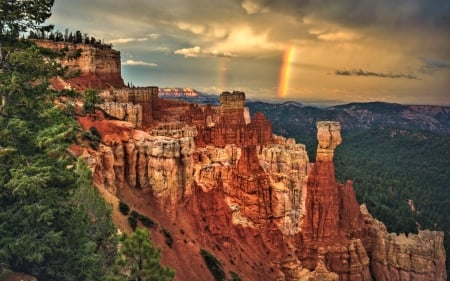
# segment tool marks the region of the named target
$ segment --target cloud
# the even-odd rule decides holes
[[[191,57],[197,57],[201,54],[200,51],[200,47],[198,46],[196,46],[192,48],[185,48],[177,50],[173,53],[177,54],[182,55],[186,58]]]
[[[243,0],[241,4],[242,8],[246,11],[247,14],[251,15],[259,13],[265,13],[269,12],[269,9],[266,8],[256,1],[252,0]]]
[[[340,31],[342,32],[333,32],[321,34],[316,38],[327,41],[348,41],[358,39],[360,38],[360,35],[357,34],[352,32],[344,32]]]
[[[196,47],[189,48],[185,48],[177,50],[173,53],[180,55],[182,55],[186,58],[193,57],[209,57],[207,56],[214,57],[231,57],[235,56],[232,53],[228,52],[220,52],[217,50],[213,50],[211,51],[207,50],[203,50],[198,46],[194,46]]]
[[[439,70],[450,69],[450,63],[449,61],[436,59],[430,58],[423,58],[422,61],[426,64],[421,68],[421,72],[429,74]]]
[[[156,39],[160,38],[160,34],[154,33],[149,34],[145,35],[150,39]]]
[[[133,42],[139,42],[146,41],[149,39],[147,38],[119,38],[115,39],[112,39],[110,42],[113,44],[125,44]]]
[[[155,67],[159,66],[158,65],[154,63],[145,62],[143,61],[128,60],[121,64],[124,64],[122,65],[138,66]]]
[[[186,31],[188,31],[194,34],[198,34],[196,35],[202,34],[205,32],[206,28],[204,25],[197,24],[186,22],[179,22],[175,25],[180,29]]]
[[[150,39],[157,39],[161,36],[159,34],[153,33],[152,34],[148,34],[144,37],[131,37],[119,38],[110,40],[111,43],[114,44],[126,44],[134,42],[141,42],[146,41]]]
[[[358,70],[337,70],[335,71],[335,75],[346,76],[367,76],[383,78],[399,78],[416,80],[418,79],[415,75],[411,74],[390,73],[381,73],[366,71],[360,69]]]

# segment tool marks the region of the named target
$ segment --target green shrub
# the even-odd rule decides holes
[[[89,130],[84,132],[82,136],[82,137],[84,140],[88,140],[89,144],[93,149],[97,150],[99,145],[101,141],[101,136],[97,128],[95,127],[91,127]]]
[[[242,281],[242,280],[239,275],[235,272],[234,271],[230,271],[230,275],[232,279],[232,281]]]
[[[205,249],[201,249],[200,253],[203,257],[208,268],[210,270],[216,281],[221,281],[225,280],[225,273],[223,269],[223,267],[220,261],[213,255],[206,250]]]
[[[136,218],[135,219],[137,220],[138,219],[140,215],[137,211],[133,210],[132,212],[131,210],[130,217]]]
[[[136,217],[134,217],[130,215],[128,218],[128,220],[129,224],[133,231],[136,229],[137,225],[137,221]]]
[[[168,246],[171,247],[172,247],[173,241],[173,239],[170,232],[164,227],[163,226],[161,232],[163,233],[165,237],[165,241]]]
[[[121,201],[119,201],[119,211],[125,216],[127,216],[128,215],[130,211],[130,207],[125,202]]]
[[[157,225],[157,223],[148,217],[140,214],[138,214],[138,219],[144,226],[149,227],[156,227]]]

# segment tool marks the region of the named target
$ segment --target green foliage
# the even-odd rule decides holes
[[[110,219],[110,209],[96,193],[90,183],[91,179],[89,170],[80,164],[74,169],[74,160],[66,151],[69,144],[73,142],[80,128],[73,118],[54,104],[55,92],[49,89],[49,77],[59,74],[64,70],[53,60],[42,56],[42,50],[25,41],[17,40],[17,32],[22,31],[29,27],[34,28],[49,16],[53,1],[8,1],[0,1],[0,95],[1,99],[0,120],[0,274],[8,270],[25,273],[36,276],[40,280],[100,280],[107,270],[116,250],[114,241],[115,229]]]
[[[78,48],[80,49],[77,49],[67,54],[67,60],[70,61],[78,58],[81,57],[82,51],[82,49]]]
[[[89,144],[93,149],[97,150],[101,141],[101,136],[97,128],[95,127],[91,127],[89,130],[84,132],[82,136],[82,137],[84,140],[88,140]]]
[[[234,271],[230,271],[230,274],[232,281],[242,281],[242,280],[239,275],[235,272]]]
[[[148,217],[143,215],[139,214],[138,218],[139,220],[144,226],[149,227],[156,227],[158,224],[154,221]]]
[[[125,202],[121,201],[119,201],[119,210],[122,214],[126,216],[129,215],[130,209],[130,207]]]
[[[51,16],[51,9],[54,3],[54,0],[48,0],[34,1],[30,5],[30,1],[22,1],[4,0],[0,2],[0,39],[5,39],[2,37],[13,38],[18,38],[20,32],[24,32],[28,30],[49,31],[53,26],[40,26],[45,20]]]
[[[450,191],[449,187],[450,177],[448,170],[450,166],[450,137],[423,131],[400,129],[383,129],[379,128],[355,133],[343,136],[345,141],[336,149],[335,156],[336,177],[342,182],[347,178],[352,179],[358,201],[366,204],[371,214],[385,223],[389,231],[417,233],[417,222],[422,229],[442,230],[446,233],[450,233],[450,224],[448,217],[450,210]],[[450,253],[450,240],[446,237],[444,241],[447,253]],[[412,210],[408,203],[411,198],[416,210]]]
[[[164,227],[162,227],[161,231],[164,235],[166,244],[170,247],[172,247],[173,241],[172,235],[171,234],[168,229],[167,229]]]
[[[83,160],[78,160],[75,171],[78,177],[77,180],[77,188],[74,193],[72,199],[75,205],[82,209],[85,213],[89,221],[89,225],[87,231],[87,235],[90,241],[96,242],[96,253],[100,258],[100,263],[103,274],[106,273],[113,264],[115,255],[117,250],[116,228],[111,219],[112,209],[111,205],[107,204],[101,196],[96,188],[92,184],[92,175],[90,170],[86,165]]]
[[[148,230],[143,228],[137,228],[135,232],[130,235],[124,233],[120,238],[121,247],[116,261],[116,265],[113,271],[109,276],[107,280],[129,280],[136,281],[140,280],[153,281],[166,281],[173,280],[175,273],[171,268],[162,266],[160,263],[161,255],[161,249],[154,247]]]
[[[26,119],[39,117],[39,113],[43,112],[45,106],[53,102],[53,93],[49,88],[48,78],[57,75],[62,71],[55,61],[45,59],[40,53],[38,48],[32,46],[28,48],[15,50],[8,55],[3,64],[3,71],[0,72],[0,95],[2,99],[2,104],[0,110],[0,114],[11,117],[18,117]]]
[[[135,211],[133,210],[128,218],[128,221],[130,226],[133,230],[133,231],[135,230],[137,226],[137,222],[139,214]]]
[[[220,261],[213,255],[206,250],[205,249],[201,249],[200,253],[204,259],[207,266],[209,270],[210,270],[216,281],[221,281],[225,280],[225,273],[223,269],[223,267]]]
[[[101,99],[97,90],[93,89],[86,89],[83,96],[84,96],[83,111],[88,114],[95,114],[96,104],[100,103],[101,101]]]

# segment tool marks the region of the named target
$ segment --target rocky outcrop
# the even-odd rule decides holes
[[[271,267],[276,280],[330,280],[353,281],[392,280],[445,280],[445,253],[443,247],[443,234],[436,232],[422,232],[410,236],[388,234],[384,226],[359,207],[351,181],[342,184],[336,183],[333,159],[335,149],[342,141],[339,123],[327,121],[317,123],[318,150],[315,164],[309,161],[304,145],[297,144],[294,140],[272,135],[270,122],[261,114],[255,114],[251,120],[243,107],[242,95],[226,93],[223,97],[223,104],[220,108],[195,106],[177,102],[166,103],[154,98],[148,103],[152,113],[152,122],[147,123],[147,131],[134,130],[131,138],[109,137],[106,126],[102,134],[104,143],[90,161],[94,168],[97,184],[103,185],[111,192],[120,195],[127,188],[142,191],[143,196],[151,196],[170,219],[175,220],[180,206],[185,206],[195,222],[193,227],[201,233],[204,243],[230,245],[244,238],[243,229],[250,229],[260,240],[260,246],[267,253],[278,250],[284,252],[279,256],[273,257],[276,265]],[[126,116],[126,109],[116,110],[115,116]],[[171,112],[170,116],[160,117]]]
[[[272,203],[274,222],[285,235],[293,235],[300,232],[305,214],[306,192],[306,183],[310,165],[307,153],[303,144],[296,144],[294,139],[290,139],[282,141],[278,144],[268,145],[260,148],[258,155],[259,164],[269,176],[270,184],[273,194],[274,199]]]
[[[384,281],[391,280],[395,281],[430,280],[447,280],[447,275],[445,265],[445,252],[443,245],[444,233],[439,231],[419,230],[418,234],[402,234],[388,233],[386,228],[383,223],[375,219],[368,213],[367,208],[363,205],[360,210],[364,214],[366,222],[370,225],[366,246],[371,258],[372,273],[376,281]]]
[[[105,102],[100,105],[100,108],[104,110],[109,116],[125,121],[129,122],[137,128],[142,128],[142,119],[143,115],[142,106],[138,104],[137,105],[130,103]]]
[[[362,234],[364,227],[351,183],[347,181],[346,185],[338,184],[335,178],[334,164],[332,160],[334,155],[334,150],[341,142],[340,127],[338,122],[317,122],[317,133],[318,145],[316,161],[309,170],[306,187],[305,217],[303,223],[301,235],[297,238],[298,254],[305,267],[311,270],[318,271],[325,270],[339,274],[339,280],[372,280],[369,267],[369,259],[362,241],[357,234]]]
[[[341,144],[342,140],[340,133],[341,129],[339,122],[327,121],[320,121],[316,123],[317,127],[317,134],[318,146],[316,154],[316,162],[330,162],[333,160],[335,148],[340,144]]]
[[[125,140],[112,140],[105,145],[101,145],[95,156],[95,175],[96,183],[102,185],[114,194],[120,194],[120,189],[127,188],[135,188],[150,192],[160,205],[162,209],[166,210],[168,216],[172,218],[176,216],[177,203],[185,194],[189,194],[192,181],[194,164],[193,157],[195,149],[195,144],[192,136],[182,136],[186,135],[192,135],[196,130],[187,126],[186,130],[190,133],[179,134],[180,128],[176,129],[177,133],[166,133],[175,137],[160,136],[161,129],[152,136],[141,131],[137,131],[131,139]]]
[[[33,40],[39,46],[63,53],[66,56],[61,60],[61,64],[68,67],[69,71],[81,73],[78,77],[64,80],[71,87],[79,90],[83,90],[87,88],[94,88],[103,89],[112,87],[117,88],[122,88],[124,84],[121,74],[120,52],[113,49],[106,45],[98,46],[90,45],[81,43],[77,44],[65,42],[56,42],[49,40]]]

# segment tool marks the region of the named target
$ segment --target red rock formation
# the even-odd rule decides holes
[[[364,204],[361,208],[361,212],[369,229],[368,234],[364,237],[365,241],[365,246],[371,259],[372,274],[375,280],[380,281],[404,281],[447,280],[447,275],[445,267],[445,250],[443,247],[444,232],[423,230],[415,234],[402,234],[388,233],[386,228],[383,223],[375,219],[368,213],[367,209]]]
[[[223,92],[220,97],[221,103],[221,111],[219,121],[212,127],[211,134],[211,141],[213,145],[223,147],[227,144],[235,144],[239,146],[254,145],[264,145],[272,142],[272,129],[270,121],[268,121],[262,113],[255,114],[254,119],[250,123],[246,122],[244,106],[245,102],[245,94],[242,92]]]
[[[247,269],[245,278],[251,280],[331,280],[359,280],[445,280],[446,276],[442,237],[438,233],[431,235],[419,234],[418,238],[405,239],[387,234],[385,228],[360,210],[350,180],[344,186],[335,181],[333,158],[334,150],[341,140],[338,124],[330,122],[318,123],[319,152],[315,164],[309,164],[304,146],[280,137],[272,137],[272,144],[260,145],[227,144],[223,147],[208,143],[208,137],[197,135],[210,131],[220,124],[222,115],[211,107],[201,107],[174,103],[160,111],[176,110],[175,119],[190,118],[192,126],[178,122],[164,123],[158,122],[148,134],[137,130],[113,137],[114,127],[103,125],[102,121],[90,120],[85,129],[97,123],[105,143],[90,162],[96,169],[96,181],[113,193],[122,194],[129,188],[138,190],[151,197],[170,219],[177,220],[181,205],[188,209],[183,214],[193,221],[194,229],[204,245],[219,245],[231,251],[234,258],[238,256],[230,245],[238,243],[239,247],[247,247],[249,243],[258,243],[257,254],[252,256],[253,262],[264,265],[267,261],[262,258],[265,252],[274,253],[276,257],[271,262],[272,273],[263,277]],[[236,115],[233,122],[245,132],[250,127]],[[255,240],[244,239],[244,233],[250,233],[259,238]],[[285,241],[292,241],[290,251],[286,248]],[[193,114],[181,115],[183,107]],[[282,251],[284,255],[276,256],[277,251]],[[268,126],[260,126],[261,131]]]
[[[245,94],[241,92],[222,93],[220,107],[194,105],[178,101],[158,99],[158,87],[138,88],[123,88],[115,74],[121,75],[113,66],[96,67],[102,56],[100,52],[88,48],[78,62],[73,62],[73,69],[86,67],[79,81],[80,88],[89,86],[88,82],[103,86],[122,87],[104,92],[107,102],[102,106],[106,113],[126,122],[83,117],[80,121],[85,129],[95,126],[101,134],[103,143],[97,151],[84,152],[83,156],[94,172],[95,182],[113,194],[130,198],[130,192],[139,193],[139,200],[152,202],[169,222],[188,223],[190,235],[197,237],[199,246],[191,245],[166,260],[169,264],[186,250],[192,255],[198,255],[198,247],[225,249],[220,255],[226,267],[242,271],[244,280],[310,280],[368,281],[373,280],[446,280],[445,253],[443,249],[443,234],[438,232],[422,232],[410,236],[388,234],[383,224],[373,219],[364,208],[360,208],[350,180],[344,185],[336,183],[333,159],[335,149],[341,142],[339,122],[318,122],[318,145],[316,162],[310,164],[304,146],[272,134],[271,123],[259,112],[251,119],[245,106]],[[209,275],[200,275],[184,268],[182,264],[174,263],[184,280],[207,280]],[[116,54],[111,51],[109,59],[114,62]],[[182,260],[188,261],[189,257],[185,255]],[[66,82],[58,80],[63,87]],[[95,58],[87,62],[88,56]]]
[[[318,267],[320,253],[310,250],[322,247],[325,252],[324,266],[330,271],[338,273],[341,280],[372,280],[369,268],[369,259],[361,239],[356,239],[355,235],[362,233],[363,222],[350,181],[344,186],[337,183],[335,177],[334,163],[332,161],[335,149],[341,142],[339,122],[317,122],[318,149],[316,160],[308,176],[306,204],[306,214],[303,227],[302,238],[299,242],[300,253],[299,254],[304,261],[306,266],[311,269]],[[307,254],[300,252],[303,249]]]
[[[53,84],[55,88],[60,89],[68,86],[78,90],[83,90],[87,88],[92,88],[103,89],[112,87],[116,88],[120,88],[124,87],[124,83],[121,74],[120,52],[105,46],[101,46],[97,47],[92,45],[82,44],[78,44],[63,42],[56,42],[48,40],[33,40],[38,46],[61,52],[65,52],[66,56],[60,63],[68,67],[69,71],[74,72],[80,71],[80,76],[63,81],[59,79],[54,79]]]

